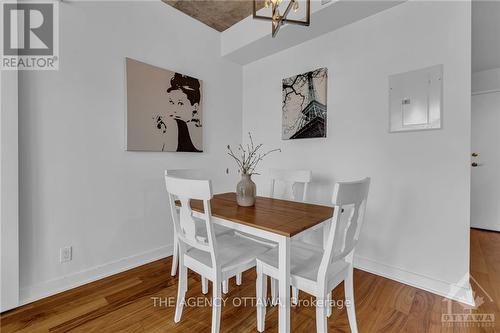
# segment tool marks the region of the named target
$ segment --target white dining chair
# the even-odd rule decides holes
[[[370,178],[366,178],[360,181],[350,182],[340,182],[335,185],[332,201],[335,207],[331,226],[324,249],[296,240],[291,241],[291,266],[290,285],[316,297],[316,324],[318,333],[327,333],[327,318],[331,312],[331,306],[330,302],[332,290],[344,280],[345,298],[351,302],[346,305],[349,323],[352,332],[358,332],[355,312],[353,282],[353,257],[363,222],[370,182]],[[278,254],[275,248],[257,258],[257,280],[256,284],[257,302],[257,328],[259,332],[263,332],[265,327],[265,315],[266,311],[265,300],[267,276],[278,278]]]
[[[172,176],[180,178],[199,180],[206,179],[207,175],[205,171],[201,169],[169,169],[165,171],[165,176]],[[173,254],[171,270],[171,276],[176,276],[178,264],[178,259],[179,247],[177,239],[175,235],[175,228],[174,230],[174,239]],[[202,221],[196,219],[194,220],[200,223],[196,223],[197,235],[200,237],[206,237],[206,230]],[[225,233],[229,233],[233,232],[232,230],[221,226],[215,225],[214,228],[216,235],[220,235]],[[202,293],[207,295],[208,291],[208,283],[205,277],[201,277],[202,285]],[[229,283],[226,279],[223,283],[223,292],[227,294],[229,290]],[[236,281],[237,285],[241,285],[242,281],[242,276],[240,274],[236,276]]]
[[[179,249],[179,274],[178,291],[174,321],[178,323],[181,319],[187,288],[187,268],[191,269],[213,283],[212,322],[212,333],[219,333],[221,312],[221,290],[222,282],[255,266],[257,257],[272,248],[237,235],[226,233],[216,236],[212,221],[210,201],[212,197],[211,180],[201,180],[185,179],[166,175],[165,181],[171,207],[171,211]],[[202,200],[204,209],[203,220],[206,233],[206,237],[200,237],[197,233],[197,227],[190,204],[191,199]],[[179,214],[176,208],[176,199],[181,202]]]
[[[308,186],[312,179],[312,174],[311,170],[298,170],[276,169],[268,169],[268,175],[270,179],[270,197],[294,201],[305,202],[307,198]],[[277,294],[278,286],[278,280],[271,277],[271,295],[272,305],[276,305],[278,300]],[[296,288],[292,288],[292,300],[295,305],[298,300],[298,291]],[[297,194],[296,186],[302,183],[302,192]]]

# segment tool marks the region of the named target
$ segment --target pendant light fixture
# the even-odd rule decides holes
[[[287,18],[291,10],[297,12],[299,9],[299,0],[290,0],[283,13],[280,13],[280,6],[284,0],[265,0],[264,3],[265,8],[271,8],[271,16],[263,16],[257,14],[257,0],[253,0],[253,19],[267,20],[272,22],[272,37],[274,38],[277,34],[281,26],[285,24],[293,24],[306,26],[310,26],[310,0],[304,0],[306,8],[305,7],[306,16],[304,21],[300,20],[292,19]]]

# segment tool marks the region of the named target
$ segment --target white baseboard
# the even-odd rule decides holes
[[[168,245],[110,262],[65,276],[40,283],[20,288],[20,302],[19,306],[83,285],[127,270],[132,268],[152,262],[172,255],[173,251],[173,245]]]
[[[124,258],[91,268],[82,271],[34,285],[23,287],[20,290],[20,306],[58,293],[59,293],[127,270],[168,256],[171,256],[173,252],[173,245],[168,245],[162,247]],[[393,280],[405,284],[460,302],[470,305],[474,305],[474,299],[468,279],[458,284],[450,283],[392,266],[381,263],[368,258],[356,255],[355,258],[355,267],[361,270]]]
[[[359,269],[377,275],[433,293],[455,301],[474,306],[474,298],[467,274],[459,283],[450,283],[399,268],[381,263],[368,258],[356,255],[354,261],[354,266]]]

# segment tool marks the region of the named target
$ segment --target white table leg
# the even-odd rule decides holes
[[[279,242],[279,333],[290,333],[290,238],[283,236]]]

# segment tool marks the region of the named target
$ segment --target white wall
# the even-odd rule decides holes
[[[18,184],[18,71],[0,71],[0,254],[0,313],[18,305],[19,297],[19,212],[18,201],[19,195]]]
[[[483,71],[500,67],[500,41],[499,37],[500,33],[500,1],[472,1],[472,69],[473,73]]]
[[[470,301],[467,278],[469,270],[470,134],[471,44],[471,10],[469,2],[408,2],[292,48],[244,66],[243,75],[243,132],[252,131],[255,141],[265,143],[269,147],[282,147],[283,152],[270,158],[263,164],[266,168],[279,167],[312,169],[315,180],[310,192],[312,201],[329,202],[335,181],[371,176],[372,180],[366,220],[357,254],[357,265],[369,271],[441,294],[447,294],[456,283],[460,287],[455,298]],[[439,130],[388,134],[388,76],[437,64],[444,64],[444,108],[443,129]],[[328,67],[328,138],[281,141],[281,79],[323,66]],[[268,193],[268,184],[264,176],[257,179],[259,193]]]
[[[159,2],[61,2],[60,7],[60,70],[52,72],[23,72],[20,76],[20,150],[21,292],[23,301],[49,294],[141,263],[170,254],[173,237],[163,180],[163,170],[167,168],[202,168],[210,166],[214,174],[214,190],[231,189],[236,182],[224,173],[231,162],[225,156],[225,146],[241,141],[241,66],[230,63],[220,57],[220,41],[218,32]],[[204,86],[204,154],[125,152],[125,56],[202,79]],[[73,261],[59,264],[59,248],[73,245]]]
[[[500,68],[496,68],[492,69],[473,73],[472,76],[472,93],[485,92],[495,90],[500,90]]]

